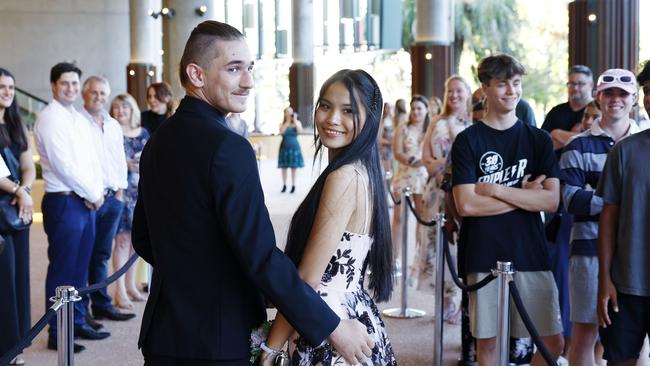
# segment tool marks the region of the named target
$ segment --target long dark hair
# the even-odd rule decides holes
[[[371,225],[369,234],[373,239],[373,245],[363,265],[362,274],[369,265],[372,272],[369,282],[369,287],[376,301],[385,301],[390,298],[393,288],[391,237],[386,194],[378,150],[377,135],[380,127],[383,102],[380,90],[374,79],[363,70],[349,70],[345,69],[336,73],[325,82],[321,88],[316,109],[330,85],[341,82],[349,92],[354,121],[353,141],[342,149],[323,171],[295,213],[290,225],[285,251],[297,267],[301,261],[315,218],[326,179],[335,170],[345,165],[359,161],[367,170],[372,201]],[[366,121],[359,132],[360,116],[358,101],[364,106],[366,111]],[[321,152],[323,144],[315,131],[316,156]]]
[[[25,127],[22,122],[18,109],[16,98],[15,95],[10,106],[4,110],[4,128],[0,128],[0,148],[11,146],[13,142],[19,146],[21,151],[26,151],[28,147],[27,138],[25,132]],[[9,71],[3,68],[0,68],[0,76],[10,77],[15,83],[15,78]]]
[[[424,120],[422,132],[425,134],[430,122],[429,113],[429,105],[428,100],[424,96],[417,94],[412,97],[410,104],[414,102],[419,102],[425,105],[425,109],[427,112],[425,116],[425,120]],[[410,119],[410,115],[409,118],[409,124],[411,123]]]

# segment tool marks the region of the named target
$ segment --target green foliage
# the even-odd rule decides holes
[[[456,69],[460,60],[460,53],[465,49],[472,53],[476,61],[486,56],[499,53],[507,53],[516,57],[518,56],[521,46],[517,40],[521,22],[517,13],[516,0],[455,0],[455,23]]]
[[[414,38],[415,10],[416,5],[415,2],[417,0],[403,0],[403,6],[402,45],[404,49],[408,52],[415,39]]]

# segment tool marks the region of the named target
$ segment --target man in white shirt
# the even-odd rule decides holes
[[[88,281],[88,268],[95,237],[96,210],[102,206],[104,199],[101,167],[93,141],[90,125],[85,117],[74,108],[73,104],[79,95],[79,79],[82,73],[75,65],[68,63],[59,63],[51,69],[50,79],[53,93],[53,100],[41,112],[36,122],[34,130],[37,150],[40,156],[45,184],[45,193],[42,203],[44,229],[48,237],[48,252],[49,264],[46,279],[46,308],[50,307],[49,298],[55,295],[56,286],[69,285],[79,288],[86,286]],[[85,318],[86,310],[81,302],[76,302],[74,306],[75,335],[81,338],[92,339],[100,339],[108,337],[110,333],[96,331],[87,324]],[[56,350],[56,318],[50,321],[48,348]],[[75,344],[74,351],[81,352],[85,347]]]
[[[82,94],[85,106],[81,112],[88,121],[101,166],[103,181],[104,204],[96,211],[96,235],[88,272],[88,283],[92,285],[105,280],[108,275],[108,261],[111,256],[113,242],[124,205],[122,196],[124,190],[127,186],[127,169],[122,130],[118,122],[109,115],[105,108],[110,94],[110,86],[108,80],[99,76],[91,76],[83,83]],[[94,319],[107,318],[111,320],[123,321],[133,318],[135,314],[120,313],[112,304],[112,299],[105,287],[83,298],[85,309],[92,300],[92,312],[94,318],[88,314],[87,323],[96,330],[103,326]]]

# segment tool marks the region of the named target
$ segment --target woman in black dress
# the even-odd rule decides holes
[[[6,247],[0,255],[0,288],[2,292],[0,299],[0,354],[5,354],[23,338],[31,326],[30,310],[29,249],[29,229],[7,233],[1,233],[6,242]],[[0,68],[0,154],[8,166],[12,160],[17,172],[8,177],[11,181],[3,178],[0,184],[0,195],[13,195],[19,214],[25,222],[31,221],[33,210],[33,202],[30,195],[32,184],[35,178],[35,168],[26,129],[19,115],[14,88],[15,80],[12,74],[7,70]],[[24,364],[22,358],[18,357],[10,363],[16,365]]]
[[[147,90],[147,103],[150,109],[141,113],[141,125],[152,135],[161,123],[173,114],[172,92],[169,83],[164,82],[150,84]]]

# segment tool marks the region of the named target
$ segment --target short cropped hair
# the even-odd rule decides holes
[[[205,21],[196,26],[191,33],[186,43],[179,67],[179,74],[181,85],[187,88],[189,80],[186,72],[186,68],[190,63],[194,63],[202,67],[206,67],[211,60],[219,56],[215,48],[210,48],[216,40],[228,41],[244,39],[244,35],[237,29],[225,23],[209,20],[211,21]]]
[[[514,57],[506,54],[499,54],[501,55],[488,56],[480,60],[478,67],[478,78],[481,83],[489,83],[489,81],[493,79],[502,80],[509,79],[517,75],[525,75],[526,70],[522,64],[517,61]]]
[[[90,86],[91,82],[97,82],[102,83],[107,87],[108,91],[108,95],[110,95],[111,90],[109,81],[104,77],[102,76],[92,75],[85,80],[82,87],[82,94],[86,92]]]
[[[51,68],[50,79],[50,83],[56,83],[59,79],[62,74],[68,72],[73,72],[77,73],[79,78],[81,78],[82,73],[80,69],[75,65],[71,63],[65,62],[60,62],[55,65]]]
[[[589,67],[584,65],[577,64],[570,67],[569,71],[569,75],[578,73],[586,75],[588,77],[593,80],[593,73],[592,71]]]
[[[638,83],[642,86],[644,84],[649,80],[650,80],[650,59],[648,60],[647,60],[643,63],[643,67],[640,73],[638,74],[637,79]]]

